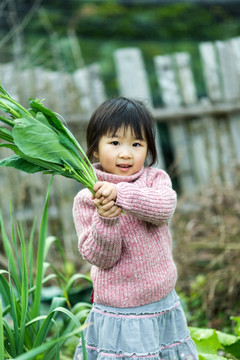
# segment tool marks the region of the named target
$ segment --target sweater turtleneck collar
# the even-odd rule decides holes
[[[95,163],[97,164],[93,164],[94,169],[96,173],[97,177],[99,181],[107,181],[116,184],[120,182],[130,182],[134,181],[140,177],[143,172],[144,168],[145,167],[140,168],[142,169],[136,173],[132,175],[126,176],[117,175],[105,172],[102,167],[100,163]]]

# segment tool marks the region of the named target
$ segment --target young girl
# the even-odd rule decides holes
[[[92,264],[91,274],[93,282],[93,307],[86,321],[88,325],[84,332],[88,360],[131,359],[150,358],[154,360],[178,360],[194,360],[198,358],[195,346],[189,334],[184,313],[177,295],[174,289],[177,277],[177,272],[172,255],[172,243],[169,224],[176,207],[176,194],[172,188],[170,179],[164,170],[151,167],[157,158],[154,137],[154,124],[151,115],[142,102],[120,97],[107,100],[97,108],[90,120],[87,132],[87,154],[92,161],[95,157],[98,161],[94,166],[99,181],[94,186],[95,197],[86,189],[79,192],[74,200],[73,215],[79,242],[79,250],[83,258]],[[74,360],[82,359],[81,342],[76,349]]]

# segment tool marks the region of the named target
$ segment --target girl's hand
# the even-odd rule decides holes
[[[94,203],[100,216],[107,217],[111,218],[116,217],[120,214],[122,210],[119,206],[115,205],[115,201],[117,196],[117,191],[115,185],[111,183],[98,181],[94,186],[93,189],[95,193],[95,196],[93,196]]]
[[[114,201],[109,201],[107,204],[103,205],[100,199],[94,199],[94,204],[96,207],[99,215],[103,217],[112,218],[116,217],[120,214],[122,210],[120,206],[115,205]]]
[[[104,181],[99,181],[94,185],[93,189],[95,193],[95,195],[93,198],[102,200],[101,201],[102,205],[108,204],[111,200],[115,201],[117,196],[117,191],[115,185],[111,183]]]

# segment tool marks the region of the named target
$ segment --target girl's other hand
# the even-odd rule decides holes
[[[115,201],[117,196],[117,191],[115,185],[111,183],[104,181],[99,181],[94,185],[93,190],[95,192],[95,196],[93,198],[102,200],[101,201],[101,205],[105,205],[112,201]]]
[[[95,199],[93,200],[94,204],[96,207],[99,215],[103,217],[112,218],[116,217],[120,214],[122,210],[121,207],[120,207],[116,205],[115,204],[113,200],[110,201],[106,204],[102,204],[101,198],[99,199]]]

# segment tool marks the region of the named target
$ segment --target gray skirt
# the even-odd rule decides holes
[[[92,309],[85,323],[89,325],[84,329],[84,335],[86,346],[88,360],[134,359],[135,360],[146,358],[154,360],[197,360],[198,357],[195,345],[190,336],[186,321],[185,315],[175,290],[173,290],[167,297],[156,302],[142,306],[130,308],[116,308],[98,304],[94,304]],[[81,342],[76,348],[74,360],[82,360],[82,347]]]

